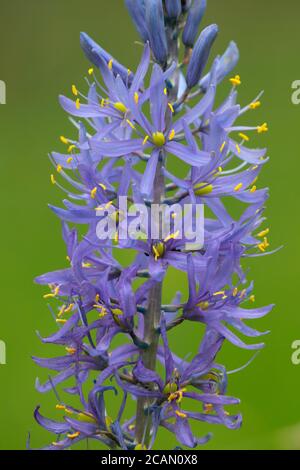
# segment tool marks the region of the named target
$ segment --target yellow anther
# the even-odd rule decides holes
[[[116,102],[114,105],[115,109],[116,109],[122,113],[124,113],[125,114],[128,110],[126,106],[121,102]]]
[[[136,128],[132,122],[128,119],[126,121],[130,127],[134,130],[136,130]]]
[[[63,410],[64,412],[66,407],[65,406],[61,404],[57,404],[55,408],[58,410]]]
[[[257,236],[261,238],[262,238],[269,234],[270,230],[269,228],[268,228],[264,230],[259,233],[258,234]]]
[[[76,96],[78,96],[78,91],[75,85],[72,85],[72,93]]]
[[[250,193],[252,193],[256,192],[257,188],[255,185],[251,187],[253,188],[250,189]]]
[[[109,59],[111,60],[108,62],[108,67],[111,71],[113,67],[113,59]]]
[[[65,319],[57,318],[56,321],[56,323],[60,324],[64,324],[68,321]]]
[[[73,415],[74,411],[68,408],[65,408],[65,412],[69,415]]]
[[[71,262],[71,260],[69,256],[67,254],[66,259],[68,262]]]
[[[235,186],[234,191],[237,192],[241,190],[243,186],[242,182],[241,184],[240,182],[239,184]]]
[[[132,431],[135,429],[135,425],[133,424],[132,424],[128,426],[128,428],[131,432]]]
[[[197,183],[194,187],[194,192],[196,196],[203,196],[209,194],[213,191],[213,186],[214,185],[203,182],[201,183]]]
[[[176,233],[170,234],[164,239],[164,242],[166,242],[170,240],[175,239],[179,236],[180,232],[179,229],[178,231],[174,232]]]
[[[204,406],[204,410],[205,414],[207,414],[213,411],[214,409],[213,405],[211,404],[205,404]]]
[[[255,301],[255,295],[251,295],[249,298],[249,299],[253,304]]]
[[[59,292],[59,286],[58,286],[56,287],[55,287],[54,291],[48,294],[46,294],[42,297],[46,299],[49,298],[53,298],[57,296]]]
[[[123,315],[123,311],[122,310],[118,308],[113,308],[115,309],[111,309],[112,314],[118,316],[119,316]]]
[[[87,262],[83,262],[82,265],[82,267],[87,268],[93,267],[92,266],[92,264]]]
[[[208,309],[209,307],[209,302],[207,301],[201,301],[203,302],[199,302],[197,305],[197,307],[198,307],[202,310],[204,311]]]
[[[229,82],[230,81],[233,86],[237,86],[241,85],[241,79],[239,75],[234,76],[236,77],[230,78]]]
[[[247,292],[246,289],[243,289],[240,293],[240,298],[241,298],[245,297]]]
[[[220,152],[222,152],[224,150],[226,143],[226,141],[224,141],[221,146],[220,148]]]
[[[269,128],[268,130],[268,126],[267,123],[263,123],[262,125],[257,127],[257,131],[259,134],[263,133],[268,132]]]
[[[149,139],[149,136],[148,135],[146,136],[145,137],[143,141],[143,145],[147,145],[146,144]]]
[[[153,142],[157,147],[161,147],[164,146],[165,142],[166,142],[164,134],[161,132],[157,131],[152,134],[152,138]]]
[[[172,129],[169,135],[169,139],[170,141],[174,139],[175,135],[175,131],[176,130]]]
[[[95,298],[95,302],[99,302],[100,298],[100,295],[98,294],[96,294]]]
[[[164,90],[164,94],[167,95],[168,91],[167,93],[167,88],[165,86]]]
[[[255,101],[257,102],[253,102],[249,105],[250,109],[254,110],[261,106],[261,102],[259,101]]]
[[[81,105],[80,103],[80,99],[78,98],[77,97],[76,101],[75,105],[76,103],[76,109],[79,110]]]
[[[240,134],[239,132],[239,135],[243,140],[248,142],[250,139],[247,135],[241,132]]]
[[[127,72],[128,76],[132,73],[130,69],[128,67]]]
[[[184,419],[188,417],[187,416],[185,413],[181,412],[178,410],[176,410],[175,413],[177,416]]]
[[[71,310],[72,312],[72,308],[73,310],[75,304],[73,303],[71,303],[66,309],[65,307],[64,313],[70,313]]]
[[[76,146],[73,144],[69,146],[68,149],[68,153],[71,153],[75,148],[76,150]]]
[[[58,315],[58,317],[60,317],[64,314],[66,306],[64,304],[60,309]]]
[[[73,157],[69,157],[67,160],[68,165],[69,164],[72,163],[73,159]]]
[[[139,102],[139,95],[136,91],[134,94],[134,100],[137,105]]]
[[[224,170],[223,169],[220,165],[218,168],[218,172],[220,173]]]
[[[222,297],[222,300],[226,300],[228,297],[229,296],[225,295]]]
[[[73,355],[75,354],[77,350],[74,348],[70,347],[66,347],[65,349],[68,354]]]
[[[56,183],[56,182],[55,178],[53,174],[51,174],[50,179],[52,184],[55,185]]]
[[[105,419],[106,425],[109,430],[112,424],[113,424],[113,420],[110,416],[106,416]]]
[[[152,251],[154,255],[155,259],[156,262],[158,259],[163,257],[165,252],[165,246],[163,242],[159,242],[152,246]]]
[[[54,440],[51,444],[56,447],[60,447],[61,445],[61,443],[59,442],[55,442]]]
[[[69,145],[69,140],[65,137],[64,136],[60,136],[60,140],[62,143],[67,145],[68,143]]]
[[[94,69],[93,68],[89,68],[88,70],[88,74],[91,75],[94,73]]]
[[[92,414],[88,413],[78,413],[77,417],[81,422],[94,423],[96,422],[96,420]]]
[[[101,187],[105,192],[107,189],[106,185],[102,184],[104,183],[99,183],[99,187]]]
[[[92,189],[90,193],[91,198],[94,199],[96,198],[97,189],[99,188],[96,187]]]
[[[80,436],[80,432],[76,432],[72,434],[67,434],[67,437],[72,440],[73,440]]]
[[[237,143],[236,145],[236,149],[239,155],[241,153],[241,149],[239,145]]]
[[[172,104],[170,103],[168,103],[168,106],[172,113],[174,113],[174,108]]]
[[[225,291],[219,291],[217,292],[216,292],[212,295],[214,296],[218,296],[223,295],[221,296],[225,295]]]
[[[63,169],[61,165],[59,163],[56,168],[56,169],[59,174],[62,170]]]
[[[236,297],[238,293],[238,289],[236,286],[233,290],[233,293],[232,293],[234,297]]]

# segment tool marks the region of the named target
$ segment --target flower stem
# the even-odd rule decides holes
[[[159,340],[159,331],[161,315],[162,293],[162,287],[163,281],[154,284],[149,292],[147,311],[144,316],[144,342],[150,346],[140,354],[141,356],[145,367],[151,370],[155,371],[156,367],[157,352]],[[150,404],[149,398],[145,397],[140,397],[137,402],[136,421],[135,435],[137,443],[143,443],[148,449],[151,435],[151,417],[146,414],[145,410]],[[162,170],[162,163],[163,153],[157,167],[154,185],[153,204],[160,204],[164,195],[164,176]],[[159,233],[162,234],[162,221],[156,221],[159,225]]]

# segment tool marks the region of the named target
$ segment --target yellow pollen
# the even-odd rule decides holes
[[[56,168],[56,169],[59,174],[62,170],[63,169],[61,165],[59,163]]]
[[[78,91],[75,85],[72,85],[72,93],[76,96],[78,96]]]
[[[244,184],[240,183],[239,184],[235,186],[234,191],[236,192],[240,191],[240,189],[244,186],[242,185]]]
[[[165,247],[164,243],[160,242],[152,246],[152,251],[154,255],[156,261],[164,255],[165,251]]]
[[[251,295],[249,298],[250,301],[254,303],[255,301],[255,295]]]
[[[262,238],[269,234],[270,230],[268,227],[267,230],[266,228],[263,232],[262,230],[260,233],[259,232],[257,236],[261,238]]]
[[[57,318],[56,321],[57,322],[55,323],[64,324],[68,321],[65,319]]]
[[[95,199],[96,197],[97,190],[98,188],[96,187],[92,189],[90,195],[92,199]]]
[[[233,296],[236,297],[238,293],[238,289],[236,286],[233,291]]]
[[[201,183],[199,183],[194,186],[194,192],[196,196],[203,196],[209,194],[213,191],[213,185],[203,182]]]
[[[67,160],[68,165],[69,164],[72,163],[73,159],[73,157],[69,157]]]
[[[202,301],[198,303],[197,306],[198,307],[202,310],[203,310],[203,311],[208,309],[209,307],[209,302],[207,301]]]
[[[169,135],[169,140],[173,140],[175,136],[175,131],[176,130],[172,129]]]
[[[204,412],[207,414],[211,412],[211,410],[212,412],[214,408],[212,404],[205,404],[204,407]]]
[[[64,411],[65,410],[65,406],[60,404],[57,404],[55,408],[58,410],[63,410]]]
[[[73,440],[80,436],[80,432],[76,432],[72,434],[67,434],[67,437],[72,440]]]
[[[187,415],[185,413],[181,412],[178,410],[175,411],[175,412],[177,416],[184,419],[185,418],[187,418]]]
[[[132,122],[128,119],[126,121],[133,130],[136,130],[136,128]]]
[[[136,91],[134,94],[134,100],[137,105],[139,101],[139,95]]]
[[[54,186],[56,183],[56,182],[55,178],[53,174],[51,174],[50,178],[51,180],[51,182]]]
[[[114,105],[115,109],[116,109],[122,113],[124,113],[124,115],[127,111],[127,107],[121,102],[116,102]]]
[[[172,104],[170,103],[168,103],[168,106],[172,113],[174,113],[174,108]]]
[[[80,103],[80,99],[78,98],[77,97],[76,104],[76,109],[79,110],[81,105]]]
[[[113,66],[113,59],[112,59],[108,62],[108,66],[109,70],[112,70]]]
[[[167,95],[167,88],[164,88],[164,94]]]
[[[221,146],[220,148],[220,152],[222,152],[224,150],[226,143],[226,141],[224,141]]]
[[[217,291],[219,292],[216,292],[212,295],[214,296],[216,296],[223,295],[221,296],[225,295],[225,291]]]
[[[93,68],[89,68],[88,70],[88,74],[91,75],[94,73],[94,69]]]
[[[145,137],[143,141],[143,145],[147,145],[146,144],[149,139],[149,136],[148,135],[146,136]]]
[[[157,147],[161,147],[164,146],[165,142],[165,137],[163,133],[158,131],[152,134],[152,138],[153,142]]]
[[[239,135],[243,140],[248,142],[250,139],[247,135],[241,132],[240,134],[239,132]]]
[[[132,73],[130,69],[128,67],[127,72],[128,76]]]
[[[243,289],[240,294],[240,298],[246,297],[245,296],[247,292],[246,291],[246,290],[247,289]]]
[[[237,86],[241,85],[241,79],[239,75],[234,76],[236,77],[230,78],[229,82],[230,81],[233,86]]]
[[[64,136],[60,136],[60,139],[62,143],[67,145],[68,143],[69,145],[69,140],[65,137]]]
[[[241,149],[239,145],[237,143],[236,145],[236,149],[239,155],[241,153]]]
[[[179,229],[178,231],[174,233],[167,236],[164,240],[164,242],[166,242],[172,239],[176,239],[179,235],[180,233]]]
[[[65,349],[68,354],[73,355],[75,354],[77,350],[74,348],[66,347]]]
[[[58,315],[58,317],[62,316],[64,314],[66,306],[64,304],[60,309]]]
[[[65,307],[64,313],[68,313],[73,309],[74,305],[74,303],[71,303],[66,309]]]
[[[103,183],[99,183],[99,187],[101,187],[105,192],[107,189],[107,188]]]
[[[100,298],[100,296],[98,293],[95,297],[95,302],[99,302]]]
[[[68,153],[71,153],[75,148],[76,150],[76,146],[73,144],[69,146],[68,149]]]
[[[252,193],[256,192],[257,188],[255,185],[251,187],[253,188],[250,189],[251,194]]]
[[[263,123],[262,125],[257,127],[257,131],[259,134],[263,133],[268,132],[269,128],[268,130],[268,126],[267,123]]]
[[[254,102],[249,105],[250,109],[254,110],[261,106],[261,102],[259,101],[255,101],[257,102]]]

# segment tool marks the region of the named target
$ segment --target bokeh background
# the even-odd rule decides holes
[[[47,203],[59,204],[62,195],[49,182],[51,167],[46,155],[50,150],[62,148],[57,136],[70,133],[72,129],[64,113],[59,107],[57,97],[59,93],[69,94],[72,82],[83,88],[88,63],[79,47],[79,31],[86,31],[119,59],[134,70],[141,50],[134,42],[137,36],[121,0],[42,0],[0,0],[0,78],[7,83],[7,106],[0,106],[1,232],[1,283],[0,338],[7,344],[7,365],[0,367],[0,449],[24,449],[27,433],[31,432],[32,446],[38,447],[48,443],[51,437],[34,423],[32,415],[35,406],[41,403],[43,412],[56,416],[54,395],[39,395],[33,386],[37,375],[46,380],[46,371],[40,371],[31,360],[31,354],[43,356],[54,354],[54,350],[41,345],[36,335],[36,329],[46,336],[54,330],[53,321],[42,298],[44,291],[32,283],[35,275],[65,266],[65,252],[60,233],[60,223],[47,207]],[[204,25],[214,22],[220,25],[220,35],[213,52],[221,53],[232,38],[239,44],[241,59],[237,72],[241,74],[240,101],[247,104],[261,89],[265,90],[262,107],[253,114],[254,125],[268,120],[270,132],[262,137],[264,145],[269,147],[270,162],[261,178],[261,184],[271,186],[271,196],[267,212],[271,234],[272,248],[284,244],[284,250],[272,256],[250,261],[250,275],[255,280],[257,304],[277,303],[273,314],[257,323],[258,328],[272,330],[266,338],[266,347],[247,369],[230,377],[229,393],[240,397],[244,423],[240,431],[231,431],[217,427],[199,425],[198,432],[214,431],[214,439],[204,448],[211,449],[271,449],[300,448],[300,368],[291,363],[291,343],[300,337],[300,314],[298,304],[300,260],[299,235],[300,108],[291,103],[291,83],[300,77],[300,64],[298,56],[300,4],[298,0],[287,0],[283,5],[281,0],[241,2],[237,0],[210,0]],[[238,367],[251,358],[251,354],[228,345],[221,358],[230,370]],[[183,355],[196,345],[196,333],[190,329],[171,340]],[[165,449],[174,446],[173,437],[163,432],[158,447]],[[168,295],[179,281],[173,273],[167,284]],[[228,91],[229,83],[223,86]]]

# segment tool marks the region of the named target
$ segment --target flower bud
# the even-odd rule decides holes
[[[185,46],[192,48],[195,42],[199,26],[202,19],[205,13],[207,4],[206,0],[194,0],[189,10],[189,11],[185,27],[183,33],[182,40]]]
[[[163,9],[162,0],[146,0],[146,21],[148,32],[150,45],[155,58],[161,65],[165,65],[167,61],[168,53],[167,41],[166,36],[164,20],[164,14]]]
[[[181,5],[181,0],[165,0],[165,5],[168,17],[172,19],[177,18],[181,15],[182,10]]]
[[[187,75],[186,79],[188,88],[191,89],[199,82],[200,78],[208,60],[211,48],[215,40],[218,33],[218,26],[214,24],[204,29],[200,35],[196,43],[192,53],[189,65],[187,71]]]
[[[116,75],[120,75],[123,81],[126,82],[131,81],[133,77],[132,73],[128,74],[128,70],[117,61],[108,53],[87,35],[86,33],[82,32],[80,35],[80,43],[83,50],[86,56],[92,63],[98,67],[100,66],[101,59],[108,63],[112,60],[112,70]]]
[[[145,0],[125,0],[125,3],[131,17],[139,34],[145,43],[148,39],[148,33],[145,18]]]
[[[239,58],[239,51],[236,43],[232,41],[224,53],[221,57],[218,64],[216,74],[217,72],[217,83],[220,83],[236,66],[238,62]],[[204,77],[202,79],[199,84],[203,92],[205,92],[210,82],[211,72]]]

